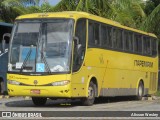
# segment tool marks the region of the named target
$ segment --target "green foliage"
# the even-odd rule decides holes
[[[23,14],[29,13],[28,8],[27,6],[31,4],[35,5],[39,4],[40,0],[0,0],[0,19],[6,22],[8,22],[13,23],[16,17]]]
[[[113,9],[114,8],[116,15],[116,17],[114,14],[114,18],[113,20],[117,21],[126,26],[127,26],[135,28],[139,28],[139,27],[141,23],[145,18],[146,16],[140,4],[141,3],[140,0],[113,0],[113,1],[111,5]]]
[[[141,22],[145,19],[146,16],[141,6],[141,0],[61,0],[57,6],[55,6],[55,11],[82,11],[90,13],[96,15],[111,19],[121,23],[121,24],[132,27],[136,28],[140,26]]]
[[[153,2],[149,0],[149,1],[146,2],[146,5],[144,10],[146,11],[144,12],[148,15],[152,13],[151,12],[155,9],[155,6],[154,2]]]
[[[159,36],[160,36],[160,27],[156,27],[160,25],[160,0],[148,0],[145,4],[143,0],[61,0],[56,6],[52,6],[48,3],[47,2],[45,3],[40,6],[39,5],[40,0],[0,0],[0,17],[1,21],[12,22],[13,22],[16,17],[23,14],[35,13],[48,12],[72,11],[82,11],[86,12],[103,17],[116,21],[122,24],[123,25],[139,29],[141,29],[148,32],[152,32]]]
[[[138,29],[140,29],[148,32],[152,32],[156,34],[158,36],[160,36],[160,27],[156,27],[159,26],[160,26],[160,10],[159,3],[160,5],[160,0],[148,0],[146,3],[142,0],[62,0],[54,7],[54,11],[83,11],[100,16],[116,21],[122,24],[123,25]]]
[[[53,12],[54,11],[54,7],[50,5],[50,4],[46,2],[47,3],[44,3],[40,6],[33,6],[27,7],[27,13],[40,13],[49,12]]]
[[[160,26],[159,28],[160,24],[160,3],[152,12],[146,19],[144,22],[144,23],[141,28],[143,30],[147,31],[148,32],[152,32],[159,36],[160,38]]]

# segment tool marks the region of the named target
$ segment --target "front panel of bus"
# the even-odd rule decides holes
[[[71,84],[71,73],[72,49],[72,45],[74,26],[74,19],[65,19],[59,18],[61,19],[55,18],[57,19],[32,19],[20,20],[16,21],[13,34],[11,40],[9,55],[8,72],[7,79],[8,77],[8,91],[9,95],[14,96],[33,96],[54,97],[71,97],[71,92],[70,88]]]

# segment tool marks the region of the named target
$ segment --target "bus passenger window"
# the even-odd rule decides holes
[[[101,37],[102,43],[102,47],[106,47],[107,45],[107,36],[106,32],[107,34],[106,26],[102,25],[101,28]]]
[[[152,39],[152,45],[151,43],[152,49],[152,56],[156,56],[157,54],[157,43],[156,39]]]
[[[112,39],[113,41],[113,47],[116,48],[117,48],[116,43],[116,29],[113,29]]]
[[[148,37],[143,37],[143,51],[144,55],[151,55],[151,47],[150,38]]]
[[[129,33],[125,31],[124,34],[124,48],[127,52],[129,49]]]
[[[128,35],[129,48],[129,52],[130,50],[132,53],[133,49],[133,33],[131,32],[129,32]]]
[[[127,51],[132,52],[133,50],[133,34],[130,32],[125,31],[124,34],[124,49]]]
[[[104,48],[108,47],[106,48],[111,47],[112,47],[111,34],[111,29],[112,31],[111,27],[106,26],[102,25],[101,30],[101,34],[102,44],[101,42],[102,47],[106,47]]]
[[[117,37],[116,35],[117,39],[117,48],[122,50],[123,48],[122,33],[122,30],[118,29],[117,32]]]
[[[100,41],[99,32],[99,24],[95,23],[94,25],[95,25],[94,29],[95,28],[94,32],[95,32],[94,36],[95,34],[94,38],[95,36],[95,45],[100,45]]]
[[[88,42],[89,46],[92,45],[90,46],[94,45],[94,24],[90,22],[89,23],[89,33],[88,31],[89,37],[89,44]]]
[[[134,52],[136,53],[140,53],[141,55],[142,51],[142,39],[141,35],[135,35],[134,42]]]
[[[107,47],[112,47],[112,27],[107,27]]]
[[[95,23],[89,22],[89,46],[99,46],[100,45],[100,41],[99,28],[99,24]]]
[[[119,29],[113,29],[113,45],[115,49],[122,49],[123,48],[122,35],[122,31]]]

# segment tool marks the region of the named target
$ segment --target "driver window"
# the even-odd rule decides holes
[[[76,27],[75,36],[79,38],[79,44],[76,45],[76,43],[74,47],[75,47],[74,50],[74,59],[73,70],[74,72],[79,70],[79,69],[81,66],[84,59],[86,44],[86,19],[79,19],[77,22]]]

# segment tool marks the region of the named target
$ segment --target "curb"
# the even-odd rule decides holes
[[[11,97],[8,95],[0,95],[0,99],[6,98],[7,99]]]
[[[12,97],[8,95],[0,95],[0,99],[8,99]],[[25,97],[22,97],[26,100],[30,100],[32,98],[28,96]],[[15,95],[15,97],[16,97],[16,96]]]
[[[30,100],[32,98],[28,96],[27,96],[23,98],[26,100]]]
[[[5,96],[2,95],[0,95],[0,99],[1,99]]]
[[[156,100],[160,99],[160,97],[155,96],[151,96],[149,97],[143,97],[142,100]]]

